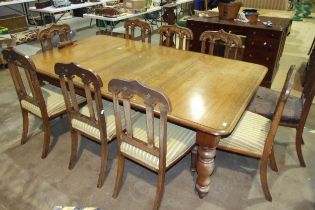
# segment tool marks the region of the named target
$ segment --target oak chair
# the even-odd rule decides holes
[[[146,37],[148,37],[148,43],[151,43],[152,28],[151,24],[148,23],[139,19],[135,19],[131,20],[132,19],[127,19],[124,23],[124,27],[126,31],[125,36],[126,39],[129,39],[134,40],[135,38],[135,30],[136,28],[140,28],[141,32],[141,38],[142,42],[145,42]]]
[[[181,27],[176,25],[163,25],[159,27],[158,32],[160,35],[160,40],[159,44],[163,46],[172,47],[175,45],[174,38],[174,37],[178,36],[178,41],[179,41],[178,45],[178,49],[183,50],[189,50],[190,40],[193,40],[193,32],[188,28]]]
[[[70,128],[71,128],[71,138],[72,142],[71,147],[71,152],[69,165],[69,169],[71,169],[75,166],[77,159],[78,140],[79,134],[87,137],[101,144],[101,164],[97,187],[102,187],[105,180],[105,174],[107,166],[108,152],[108,142],[114,139],[116,135],[115,126],[115,120],[113,107],[113,103],[103,100],[102,101],[101,90],[103,84],[101,78],[94,72],[90,70],[82,68],[73,63],[67,64],[57,63],[55,66],[55,73],[60,77],[60,82],[66,105]],[[84,87],[84,91],[87,104],[80,109],[79,108],[77,100],[74,96],[75,88],[73,80],[78,84]]]
[[[268,201],[272,201],[272,197],[270,193],[267,181],[267,167],[268,161],[270,161],[271,169],[275,171],[278,171],[274,154],[273,145],[274,140],[284,107],[292,89],[294,82],[294,78],[297,70],[295,66],[291,66],[286,79],[285,84],[276,105],[273,118],[271,120],[263,116],[246,110],[231,135],[221,139],[217,148],[227,151],[240,154],[251,157],[260,159],[260,179],[265,197]]]
[[[280,123],[281,126],[290,127],[296,129],[296,135],[295,139],[296,149],[297,154],[300,164],[300,166],[305,167],[306,165],[303,156],[302,152],[303,134],[305,124],[314,98],[315,92],[315,51],[314,49],[312,53],[311,53],[307,69],[307,73],[305,78],[304,87],[300,97],[290,96],[286,105],[283,112]],[[279,96],[279,92],[269,89],[263,87],[259,87],[253,99],[247,109],[252,112],[259,114],[271,119],[274,114],[273,108],[275,107],[275,103]]]
[[[144,166],[158,174],[157,187],[156,195],[153,209],[158,209],[160,205],[164,190],[165,172],[184,156],[195,144],[195,132],[185,128],[167,122],[167,113],[171,111],[171,104],[166,95],[160,92],[144,86],[137,81],[127,81],[114,79],[109,82],[108,88],[113,95],[114,107],[115,111],[118,152],[118,166],[115,187],[113,195],[115,199],[118,195],[121,187],[124,170],[125,157],[130,159]],[[130,117],[130,101],[135,96],[143,101],[146,110],[146,114],[142,114],[136,121],[132,121]],[[126,132],[122,128],[121,120],[122,118],[119,109],[119,103],[118,98],[123,101],[125,121],[126,125]],[[159,114],[159,118],[154,118],[154,113]]]
[[[54,46],[53,42],[53,38],[56,36],[60,37],[59,38],[58,48],[64,47],[68,45],[72,45],[73,43],[71,36],[71,29],[69,25],[67,24],[52,24],[52,25],[39,31],[37,37],[37,38],[40,42],[41,43],[42,51],[45,51],[52,50]]]
[[[16,91],[19,99],[22,112],[23,124],[23,130],[22,135],[21,144],[25,144],[27,140],[28,130],[29,124],[28,113],[32,114],[39,118],[41,118],[43,122],[44,136],[44,142],[42,152],[42,158],[46,157],[48,153],[50,141],[51,129],[50,131],[49,121],[57,117],[62,115],[66,112],[66,108],[61,90],[60,89],[49,84],[46,84],[40,87],[40,83],[36,74],[36,68],[34,64],[30,58],[21,54],[17,52],[12,49],[5,49],[3,52],[4,59],[7,61],[11,76],[13,80]],[[77,96],[79,102],[81,103],[85,100],[81,97]],[[27,79],[23,79],[23,75],[25,75]]]
[[[228,33],[221,29],[222,30],[216,31],[205,31],[200,35],[201,47],[201,53],[205,53],[209,54],[214,55],[214,52],[215,46],[219,46],[223,44],[224,48],[224,53],[223,57],[228,58],[234,59],[241,60],[243,55],[244,50],[244,46],[242,43],[242,39],[238,36],[237,35]],[[207,53],[206,49],[208,49]]]

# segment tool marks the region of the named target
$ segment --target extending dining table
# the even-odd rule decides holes
[[[73,45],[60,49],[56,49],[30,56],[37,68],[37,72],[40,77],[58,81],[58,76],[54,72],[54,65],[58,62],[66,63],[73,62],[96,72],[101,78],[104,85],[101,90],[103,98],[113,99],[107,87],[108,82],[114,78],[129,80],[137,80],[143,84],[163,92],[168,96],[172,104],[172,112],[168,113],[168,121],[178,124],[196,131],[196,141],[199,146],[198,151],[197,171],[198,175],[195,188],[201,199],[209,192],[210,176],[214,169],[214,159],[216,152],[216,147],[222,136],[229,135],[235,127],[259,85],[262,81],[267,71],[266,67],[260,65],[213,56],[194,52],[178,50],[171,48],[108,36],[99,35],[90,37],[79,41]],[[136,98],[131,104],[138,110],[144,107]]]

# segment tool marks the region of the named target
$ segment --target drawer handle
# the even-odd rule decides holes
[[[254,31],[253,34],[256,35],[256,31]]]
[[[267,44],[267,42],[264,42],[263,45],[266,46]]]
[[[271,59],[268,57],[266,57],[266,61],[269,61]]]
[[[248,54],[250,55],[248,56],[252,58],[254,56],[252,54]]]
[[[252,40],[251,45],[254,46],[255,42],[253,41]]]

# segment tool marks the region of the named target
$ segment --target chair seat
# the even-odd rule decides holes
[[[196,138],[196,133],[193,131],[176,125],[168,122],[167,125],[167,146],[166,163],[166,167],[170,166],[170,165],[189,150],[195,144]],[[148,153],[142,150],[127,143],[122,142],[121,146],[120,151],[138,160],[147,164],[153,168],[157,170],[159,169],[159,158]],[[133,123],[133,133],[134,137],[144,142],[147,142],[146,121],[146,116],[142,114],[137,121]],[[154,136],[155,146],[159,148],[159,119],[155,118],[154,121],[154,132],[155,130]]]
[[[271,124],[271,120],[260,115],[247,111],[246,110],[235,128],[231,134],[225,138],[221,138],[218,147],[219,148],[226,150],[230,149],[234,151],[239,153],[246,152],[253,153],[259,156],[261,156],[263,152],[264,147]]]
[[[270,119],[272,119],[280,93],[274,90],[262,87],[259,87],[254,98],[252,100],[247,110],[264,116]],[[295,97],[290,95],[284,109],[281,120],[281,123],[298,123],[300,119],[302,111],[303,106],[303,102],[301,98]]]
[[[108,139],[112,139],[115,136],[116,132],[115,119],[114,112],[113,103],[105,100],[102,100],[104,113],[105,115],[106,126],[107,136]],[[73,128],[74,128],[87,134],[97,139],[100,139],[100,131],[99,129],[92,126],[85,122],[76,119],[72,119],[71,123],[72,123]],[[86,105],[80,109],[80,113],[88,117],[90,117],[88,106],[89,105]],[[138,113],[132,110],[131,115],[133,119],[137,118]],[[123,124],[123,127],[125,124],[125,120],[122,120]],[[121,108],[121,112],[123,112],[123,107],[119,107]]]
[[[49,84],[47,84],[43,86],[42,85],[41,89],[46,105],[47,109],[48,117],[50,117],[54,115],[63,111],[66,111],[66,106],[64,101],[64,97],[60,88],[57,87]],[[39,107],[25,100],[21,100],[21,106],[25,109],[38,116],[38,117],[42,117],[41,112]],[[85,98],[77,95],[77,99],[78,103],[79,104],[85,101]]]

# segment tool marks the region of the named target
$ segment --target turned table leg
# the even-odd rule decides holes
[[[210,179],[210,175],[211,175],[215,167],[214,158],[216,154],[216,146],[220,139],[220,136],[216,136],[201,132],[197,131],[197,144],[199,145],[198,152],[197,170],[198,176],[196,182],[195,188],[198,193],[199,197],[202,198],[209,192]]]

